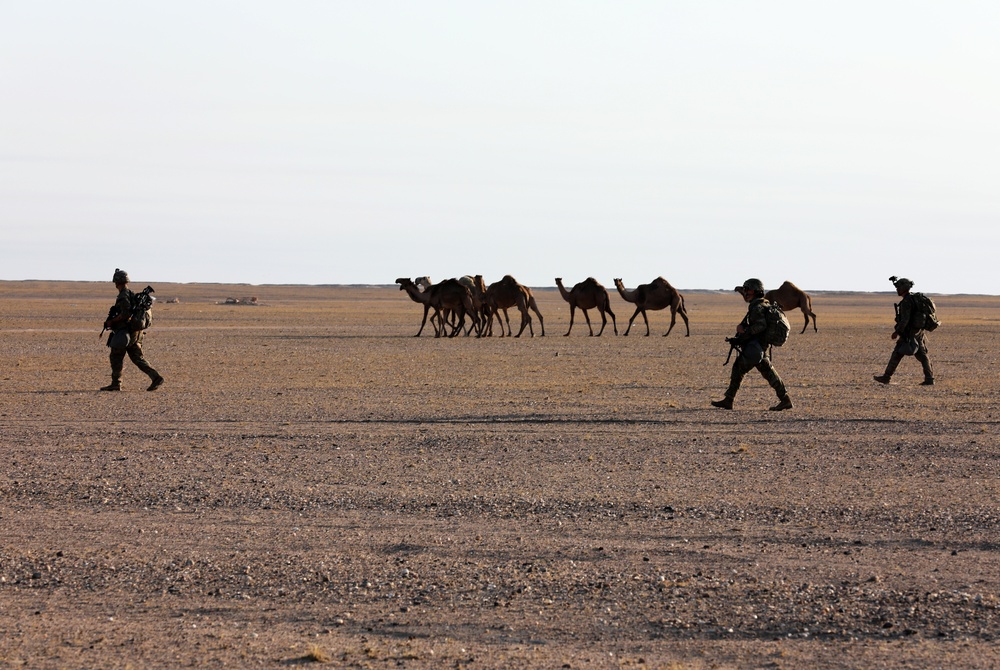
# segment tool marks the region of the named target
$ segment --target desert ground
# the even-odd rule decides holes
[[[110,283],[0,281],[0,667],[71,668],[280,667],[318,663],[357,668],[991,668],[1000,666],[1000,416],[1000,296],[935,296],[943,326],[929,338],[938,384],[922,388],[919,363],[907,358],[889,387],[872,382],[889,358],[894,294],[813,293],[819,331],[800,334],[802,313],[789,314],[794,333],[773,358],[796,406],[788,412],[768,412],[775,397],[757,373],[748,375],[733,412],[711,408],[728,383],[725,342],[746,308],[733,291],[685,291],[691,337],[680,322],[666,339],[669,313],[651,312],[651,337],[638,319],[629,336],[588,337],[581,315],[567,338],[568,308],[554,288],[536,288],[546,336],[511,338],[414,338],[423,311],[395,287],[156,284],[154,322],[143,344],[148,359],[167,379],[159,391],[146,393],[147,379],[127,360],[123,393],[98,392],[109,380],[108,351],[98,333],[116,292]],[[622,333],[632,312],[605,278]],[[257,306],[219,304],[253,295]]]

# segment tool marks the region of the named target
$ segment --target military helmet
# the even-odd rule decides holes
[[[914,282],[912,280],[905,278],[899,278],[895,276],[892,276],[888,279],[893,283],[894,287],[900,290],[908,291],[914,286]]]
[[[746,280],[743,284],[742,288],[746,291],[751,291],[763,294],[765,290],[763,284],[761,280],[756,278],[751,278]]]
[[[127,272],[123,270],[116,268],[116,269],[113,275],[113,282],[117,284],[118,283],[129,283],[129,278]]]

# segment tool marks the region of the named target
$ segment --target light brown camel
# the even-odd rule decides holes
[[[658,277],[648,284],[642,284],[632,291],[626,290],[621,278],[615,278],[614,283],[619,293],[624,300],[636,305],[636,311],[629,320],[628,326],[623,335],[627,336],[635,318],[641,313],[645,323],[647,331],[646,336],[650,335],[649,325],[646,310],[661,310],[669,307],[671,312],[671,321],[670,326],[664,336],[669,335],[675,325],[677,313],[681,315],[686,327],[686,336],[690,336],[689,322],[683,296],[662,277]]]
[[[488,324],[486,328],[486,335],[492,335],[493,315],[500,324],[500,336],[504,338],[504,320],[506,322],[507,336],[512,335],[507,310],[512,307],[517,307],[522,317],[520,330],[515,337],[520,337],[527,325],[532,338],[534,336],[531,316],[527,309],[533,310],[538,317],[541,327],[541,336],[544,336],[544,322],[535,300],[529,288],[520,284],[510,275],[505,275],[503,279],[490,285],[486,292],[486,304],[488,312]],[[500,311],[504,313],[501,322]]]
[[[785,281],[778,288],[766,292],[764,297],[770,302],[778,304],[784,312],[791,311],[795,309],[801,309],[805,316],[805,322],[801,334],[807,329],[811,316],[815,332],[819,332],[816,323],[816,316],[811,307],[811,297],[789,281]],[[734,290],[744,296],[743,286],[737,286]]]
[[[397,278],[396,283],[400,284],[400,290],[405,290],[414,301],[425,305],[425,322],[428,310],[434,309],[434,313],[431,317],[432,325],[436,319],[435,338],[445,334],[447,323],[443,314],[448,311],[453,311],[458,314],[458,323],[447,337],[454,337],[461,331],[464,324],[466,313],[470,314],[473,321],[478,327],[479,318],[473,307],[472,298],[467,288],[454,279],[448,279],[432,286],[425,291],[420,291],[414,283],[408,278]]]
[[[482,275],[465,275],[457,280],[468,289],[472,298],[475,311],[479,314],[479,319],[477,334],[482,335],[482,330],[487,327],[488,311],[485,300],[486,286]],[[471,332],[472,326],[466,332],[466,336]]]
[[[607,322],[606,314],[611,315],[615,334],[618,334],[615,316],[610,307],[610,297],[605,287],[598,282],[592,276],[577,284],[569,292],[564,288],[561,277],[555,279],[561,295],[570,304],[570,320],[569,329],[565,335],[569,336],[573,326],[575,311],[578,307],[583,311],[591,336],[594,335],[587,310],[597,307],[602,319],[602,326],[597,336],[602,334]]]

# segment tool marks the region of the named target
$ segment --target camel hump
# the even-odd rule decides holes
[[[790,289],[799,292],[800,290],[797,286],[790,281],[786,280],[779,286],[779,290],[784,289]]]
[[[673,288],[671,284],[663,276],[659,276],[650,283],[653,285],[657,285],[669,290]]]

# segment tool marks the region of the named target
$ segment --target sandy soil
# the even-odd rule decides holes
[[[1000,482],[998,478],[1000,297],[939,296],[942,328],[930,338],[939,384],[921,388],[919,364],[908,358],[888,388],[871,381],[888,359],[893,295],[815,294],[819,331],[796,332],[774,358],[797,406],[771,414],[772,393],[757,375],[749,376],[732,412],[710,408],[728,380],[724,341],[745,309],[734,292],[687,292],[692,337],[680,325],[665,339],[668,314],[651,313],[653,335],[590,337],[581,320],[567,338],[568,310],[555,290],[537,290],[546,337],[414,339],[422,311],[394,287],[275,287],[163,284],[145,349],[167,381],[156,393],[145,393],[146,379],[127,361],[124,393],[99,393],[110,374],[99,327],[115,295],[111,284],[0,281],[0,667],[117,668],[292,666],[326,660],[336,666],[377,668],[486,667],[859,668],[1000,667]],[[226,306],[217,301],[256,294],[260,306]],[[620,332],[633,311],[614,293]]]

